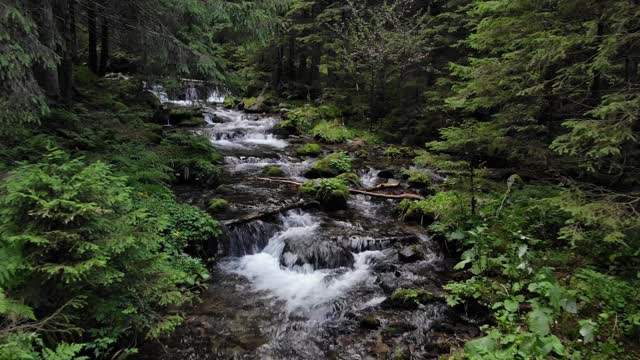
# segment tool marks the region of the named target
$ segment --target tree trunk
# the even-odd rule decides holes
[[[75,43],[76,39],[75,16],[75,0],[62,0],[61,8],[58,12],[59,17],[63,31],[64,47],[62,53],[62,59],[59,71],[60,88],[62,97],[65,102],[69,102],[73,95],[73,62],[76,55],[76,47]]]
[[[295,79],[296,74],[295,63],[295,38],[292,34],[289,37],[288,51],[288,55],[287,76],[291,79]]]
[[[36,1],[38,9],[37,15],[39,27],[39,37],[42,44],[52,49],[56,49],[55,37],[56,33],[56,29],[52,1],[46,0],[44,1]],[[42,64],[37,64],[34,69],[34,73],[39,84],[43,89],[46,96],[54,102],[59,100],[60,96],[60,91],[58,73],[57,69],[47,67]]]
[[[89,7],[87,11],[88,23],[87,22],[88,30],[88,54],[89,52],[88,65],[89,69],[94,73],[98,74],[98,64],[97,41],[97,32],[95,3],[93,0],[89,2]]]
[[[320,44],[315,44],[312,49],[311,66],[310,72],[311,76],[310,89],[311,87],[311,99],[317,99],[320,95],[321,91],[320,76],[320,69],[319,71],[321,57],[321,53]]]
[[[275,48],[276,54],[276,67],[272,81],[272,86],[274,90],[278,93],[280,93],[281,87],[282,73],[283,75],[284,50],[283,46],[278,46]]]
[[[103,15],[101,19],[101,42],[100,63],[99,74],[104,75],[107,71],[109,64],[109,23],[107,17]]]

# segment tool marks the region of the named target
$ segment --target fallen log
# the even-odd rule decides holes
[[[398,181],[394,182],[386,182],[378,185],[371,188],[365,189],[365,191],[374,191],[386,189],[391,188],[395,188],[400,187],[400,182],[396,182]]]
[[[366,195],[374,197],[393,199],[407,199],[422,200],[425,198],[420,195],[411,193],[395,194],[390,194],[378,193],[350,188],[349,191],[353,193]],[[297,186],[301,186],[304,184],[302,183],[290,180],[283,178],[271,178],[257,177],[254,179],[265,181],[283,183]]]
[[[283,206],[279,208],[261,213],[256,213],[245,216],[240,218],[224,221],[222,225],[229,226],[235,226],[253,221],[267,218],[284,212],[290,210],[298,208],[306,208],[312,206],[319,206],[320,204],[316,201],[301,201],[294,203]]]

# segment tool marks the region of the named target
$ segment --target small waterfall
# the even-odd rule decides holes
[[[185,100],[193,103],[199,100],[198,92],[195,86],[193,85],[189,85],[185,90]]]
[[[380,181],[380,180],[377,175],[380,171],[375,169],[371,167],[368,167],[366,172],[362,173],[360,176],[361,183],[363,188],[371,188],[377,185]]]
[[[213,103],[215,104],[224,103],[226,95],[217,88],[213,88],[215,89],[210,89],[208,93],[207,100],[208,103]]]
[[[286,307],[289,312],[301,312],[306,315],[311,312],[329,314],[331,302],[345,295],[348,290],[370,278],[370,266],[382,253],[378,251],[367,251],[351,254],[353,261],[353,267],[330,269],[318,269],[312,264],[300,261],[306,254],[287,251],[291,242],[298,242],[317,241],[320,224],[318,219],[310,214],[300,211],[291,211],[280,217],[281,230],[271,236],[262,251],[240,257],[236,262],[227,263],[229,270],[244,276],[250,280],[257,290],[268,290],[275,298],[286,301]],[[323,252],[316,253],[317,258],[326,261],[330,261],[336,257],[331,251]],[[262,247],[258,245],[252,249]]]

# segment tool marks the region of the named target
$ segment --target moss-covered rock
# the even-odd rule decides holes
[[[306,182],[300,189],[301,193],[306,196],[318,201],[325,208],[329,210],[345,209],[350,195],[348,184],[346,180],[338,178],[324,178]]]
[[[351,157],[345,152],[340,151],[331,154],[313,164],[310,170],[305,173],[305,176],[312,179],[317,178],[323,178],[334,177],[344,173],[350,172],[352,170]]]
[[[223,106],[227,108],[233,108],[238,104],[238,100],[235,98],[231,96],[226,96],[223,102]]]
[[[214,198],[209,201],[209,205],[208,208],[210,212],[214,213],[218,213],[223,212],[228,208],[229,204],[227,200],[219,198]]]
[[[205,126],[206,124],[204,117],[200,116],[195,116],[188,119],[182,120],[177,124],[177,126],[184,127],[196,127]]]
[[[336,178],[342,179],[346,181],[348,183],[357,187],[363,186],[362,185],[361,180],[359,176],[352,172],[348,172],[350,173],[343,173],[337,176]]]
[[[333,144],[344,143],[350,140],[354,137],[353,131],[347,128],[337,121],[322,121],[315,126],[309,133],[316,139],[325,143]]]
[[[189,120],[193,117],[203,116],[199,109],[169,109],[169,118],[172,124],[177,124],[184,120]]]
[[[269,166],[264,167],[262,173],[267,176],[274,177],[281,177],[285,175],[285,173],[281,167],[273,165],[269,165]]]
[[[309,156],[314,157],[320,155],[322,152],[321,146],[317,144],[313,143],[308,143],[296,149],[296,154],[300,156]]]
[[[424,305],[438,300],[438,298],[431,292],[421,289],[409,289],[401,288],[396,290],[393,294],[382,303],[382,306],[386,308],[415,309],[422,305]]]

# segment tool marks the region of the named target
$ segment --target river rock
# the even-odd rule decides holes
[[[417,246],[407,246],[400,250],[398,254],[401,261],[406,263],[415,262],[424,259],[424,255],[423,254]]]
[[[381,324],[379,319],[372,315],[364,317],[360,320],[360,325],[362,328],[369,329],[375,329],[379,328]]]
[[[394,177],[397,171],[397,169],[391,168],[387,168],[389,169],[384,169],[378,172],[377,176],[380,178],[387,179],[395,178]]]

